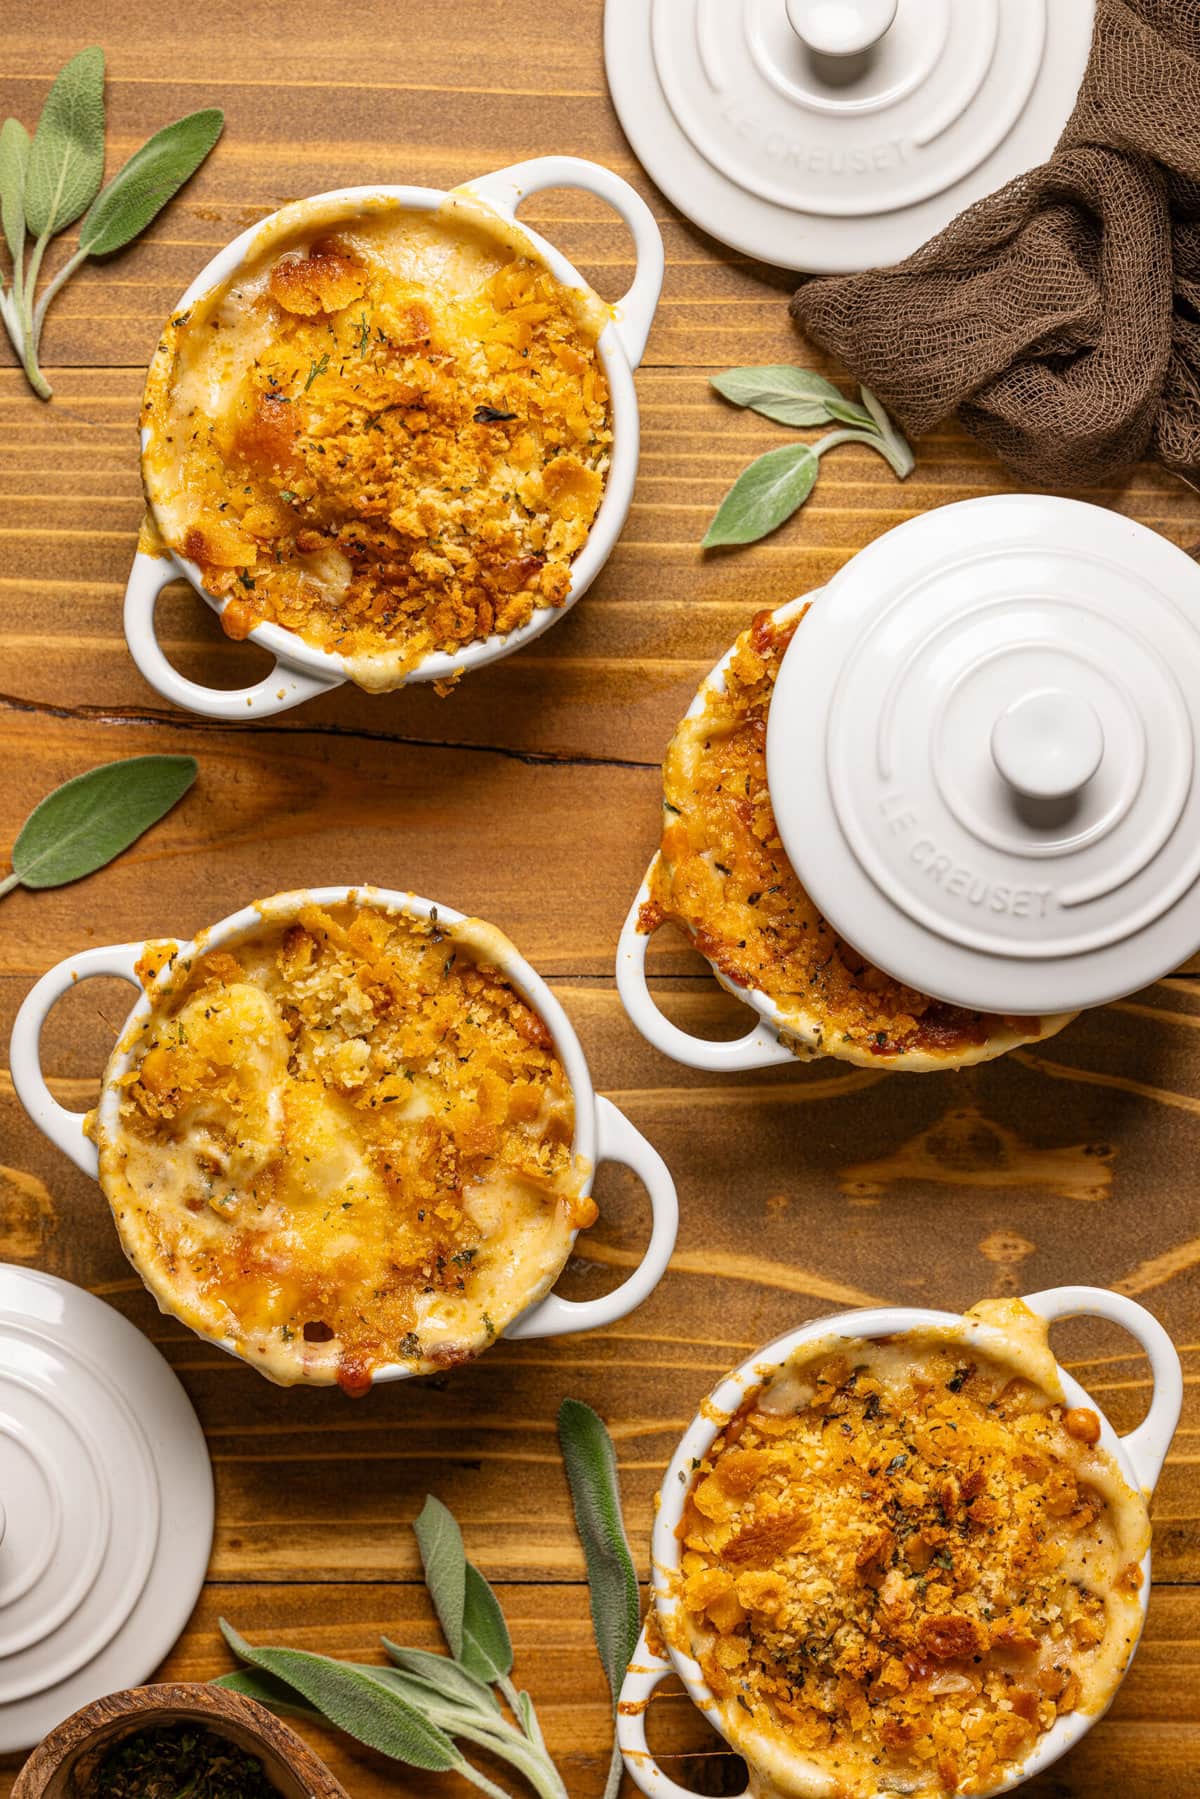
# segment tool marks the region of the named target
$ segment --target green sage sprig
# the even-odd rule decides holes
[[[247,1695],[275,1711],[324,1720],[396,1761],[431,1772],[454,1771],[493,1799],[512,1797],[467,1759],[458,1743],[467,1742],[510,1764],[541,1799],[568,1799],[566,1786],[549,1756],[531,1698],[511,1680],[513,1653],[508,1629],[495,1594],[479,1570],[467,1560],[458,1525],[446,1507],[430,1496],[414,1526],[430,1595],[450,1651],[446,1657],[381,1639],[392,1666],[341,1662],[309,1651],[251,1645],[222,1619],[221,1628],[230,1647],[247,1666],[215,1682]]]
[[[547,1750],[532,1699],[512,1681],[512,1642],[496,1595],[480,1571],[466,1558],[460,1528],[448,1508],[430,1495],[414,1525],[427,1587],[450,1654],[439,1655],[381,1639],[392,1666],[343,1662],[308,1651],[251,1645],[222,1618],[221,1628],[229,1647],[247,1665],[213,1683],[247,1695],[275,1712],[329,1723],[396,1761],[431,1772],[454,1771],[494,1799],[512,1799],[467,1759],[458,1745],[466,1741],[509,1763],[541,1799],[567,1799],[567,1789]],[[587,1567],[595,1638],[615,1705],[639,1636],[638,1585],[622,1521],[615,1452],[604,1423],[590,1407],[567,1398],[558,1412],[559,1437]],[[615,1740],[604,1799],[615,1799],[621,1780],[622,1758]]]
[[[599,1655],[608,1680],[615,1714],[623,1678],[637,1646],[640,1624],[638,1584],[622,1520],[615,1450],[607,1429],[597,1413],[582,1402],[568,1398],[562,1401],[558,1416],[558,1432],[578,1530],[586,1560],[594,1634]],[[615,1799],[621,1782],[622,1760],[615,1734],[604,1799]]]
[[[864,387],[859,387],[861,404],[849,400],[834,385],[812,371],[786,365],[734,368],[712,378],[712,385],[730,402],[750,409],[776,422],[802,428],[833,422],[840,426],[813,443],[790,443],[764,453],[743,471],[720,505],[701,543],[706,548],[756,542],[790,517],[808,498],[818,477],[820,457],[843,442],[863,443],[883,456],[900,479],[905,479],[915,465],[912,451],[875,397]]]
[[[62,70],[51,88],[32,138],[23,125],[10,117],[0,128],[0,222],[12,261],[9,287],[0,278],[0,314],[31,387],[45,400],[53,393],[37,361],[45,315],[55,295],[88,257],[110,255],[135,239],[204,161],[223,128],[223,113],[216,108],[194,112],[159,131],[138,150],[103,189],[105,122],[103,50],[94,46],[80,51]],[[78,244],[35,301],[38,280],[48,243],[82,216]]]
[[[27,818],[12,849],[12,873],[0,879],[0,897],[20,884],[30,889],[46,889],[73,882],[105,866],[159,820],[183,797],[195,780],[199,767],[191,756],[150,755],[104,764],[68,781],[44,798]]]

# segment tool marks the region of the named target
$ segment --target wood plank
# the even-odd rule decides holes
[[[642,472],[629,524],[607,567],[577,607],[534,646],[471,677],[444,699],[420,685],[386,697],[344,688],[270,724],[271,733],[318,729],[410,744],[485,743],[525,753],[655,764],[700,679],[757,610],[824,584],[863,543],[928,507],[1002,489],[995,463],[959,431],[936,432],[920,442],[917,472],[902,487],[872,452],[850,447],[827,459],[814,500],[772,540],[747,552],[702,555],[695,546],[722,494],[748,460],[780,440],[779,429],[724,404],[708,386],[709,368],[692,374],[647,372],[641,377],[644,429]],[[103,720],[186,721],[147,687],[129,657],[120,630],[121,599],[142,511],[133,420],[141,384],[136,372],[72,370],[51,408],[33,408],[16,374],[0,375],[0,595],[7,609],[7,651],[0,692],[25,704],[63,708]],[[269,665],[262,651],[226,641],[209,609],[181,582],[164,597],[160,611],[162,641],[185,675],[223,687],[259,678]],[[1186,545],[1200,537],[1200,500],[1163,471],[1144,469],[1119,486],[1085,492]],[[222,729],[189,718],[190,729]]]
[[[456,1509],[472,1555],[502,1587],[518,1655],[574,1799],[599,1799],[608,1756],[609,1717],[552,1424],[564,1393],[593,1402],[613,1428],[634,1549],[644,1575],[655,1490],[678,1433],[722,1372],[785,1328],[871,1297],[959,1308],[982,1296],[1083,1279],[1128,1291],[1161,1316],[1184,1355],[1185,1414],[1155,1501],[1155,1587],[1146,1642],[1112,1710],[1067,1762],[1026,1789],[1038,1799],[1168,1799],[1191,1792],[1200,1748],[1200,1245],[1191,1174],[1200,1157],[1200,967],[1082,1019],[1052,1043],[968,1074],[914,1079],[823,1063],[719,1080],[666,1062],[626,1021],[611,979],[616,932],[656,841],[660,754],[699,680],[756,610],[821,585],[891,525],[942,503],[1013,488],[998,464],[951,424],[926,435],[904,486],[871,452],[850,447],[827,459],[811,503],[767,543],[729,555],[698,552],[706,521],[741,467],[784,435],[715,396],[708,377],[734,362],[796,361],[846,381],[787,321],[792,276],[726,251],[682,220],[636,166],[604,91],[600,0],[566,8],[541,0],[488,0],[281,9],[270,0],[216,0],[186,23],[161,0],[104,0],[93,27],[109,55],[110,167],[167,118],[215,102],[229,115],[220,149],[136,248],[82,272],[53,307],[44,346],[57,398],[40,406],[0,346],[0,851],[47,789],[96,762],[152,750],[192,750],[203,771],[189,800],[119,862],[78,887],[0,900],[0,1046],[31,979],[80,945],[192,930],[277,887],[368,877],[482,913],[506,929],[551,981],[577,1026],[596,1081],[666,1155],[681,1191],[682,1229],[670,1274],[638,1313],[600,1333],[495,1349],[456,1374],[382,1387],[358,1404],[336,1393],[282,1392],[158,1313],[121,1253],[101,1193],[38,1135],[19,1108],[0,1051],[0,1256],[79,1280],[135,1321],[178,1371],[206,1429],[218,1486],[217,1530],[209,1584],[164,1674],[205,1679],[228,1665],[215,1625],[223,1612],[254,1636],[367,1659],[385,1627],[437,1646],[407,1526],[432,1488]],[[632,180],[661,222],[668,260],[663,300],[639,377],[643,459],[623,539],[586,599],[537,644],[439,698],[424,687],[377,699],[345,689],[257,729],[221,726],[173,711],[137,675],[120,634],[121,597],[142,511],[135,423],[145,361],[178,294],[223,242],[287,200],[349,182],[406,180],[438,186],[545,151],[592,156]],[[129,996],[117,983],[92,983],[67,996],[45,1031],[45,1061],[62,1102],[86,1108]],[[526,212],[608,297],[631,279],[631,244],[619,219],[587,193],[537,195]],[[50,77],[81,41],[77,6],[49,0],[9,24],[0,106],[32,122]],[[1078,1323],[1055,1333],[1058,1351],[1121,1430],[1135,1426],[1150,1396],[1145,1360],[1121,1332]],[[647,1205],[631,1177],[600,1172],[601,1222],[580,1242],[561,1289],[580,1298],[617,1284],[644,1240]],[[161,635],[184,673],[229,686],[263,672],[261,653],[226,642],[208,609],[182,585],[163,597]],[[669,1014],[701,1035],[733,1035],[746,1014],[666,932],[651,948],[651,981]],[[706,1793],[741,1791],[736,1768],[683,1699],[661,1692],[650,1731],[675,1777]],[[1147,467],[1086,494],[1190,547],[1200,543],[1200,497],[1161,470]],[[472,1789],[405,1773],[314,1732],[355,1799]]]

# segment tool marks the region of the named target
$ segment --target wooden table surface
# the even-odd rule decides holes
[[[1155,1589],[1144,1646],[1109,1716],[1030,1794],[1147,1799],[1191,1792],[1200,1753],[1200,1255],[1200,990],[1187,972],[1080,1021],[1050,1045],[959,1076],[879,1075],[830,1062],[720,1080],[680,1069],[647,1046],[624,1018],[612,981],[615,934],[656,840],[660,754],[700,677],[757,609],[822,583],[860,546],[921,509],[1011,486],[997,464],[949,426],[918,443],[916,472],[902,487],[873,453],[849,447],[828,458],[809,506],[764,546],[705,560],[696,547],[714,505],[748,458],[782,440],[779,428],[723,405],[706,377],[731,363],[801,360],[836,374],[788,325],[789,276],[729,253],[679,218],[635,165],[604,89],[600,0],[359,1],[210,0],[192,11],[157,0],[101,0],[86,17],[67,0],[9,7],[0,104],[32,125],[53,72],[94,33],[108,53],[110,167],[166,120],[207,103],[226,109],[226,133],[208,165],[140,245],[74,279],[53,308],[43,347],[56,398],[43,406],[9,365],[0,370],[0,849],[47,789],[96,763],[143,751],[191,750],[202,768],[195,792],[134,851],[82,885],[0,901],[0,1042],[33,977],[81,945],[191,932],[276,888],[363,879],[424,893],[497,922],[551,981],[578,1027],[596,1079],[661,1150],[677,1179],[683,1219],[671,1273],[637,1314],[606,1331],[550,1343],[497,1347],[472,1368],[346,1400],[338,1392],[283,1392],[158,1314],[123,1258],[99,1191],[33,1130],[0,1076],[0,1255],[83,1283],[141,1326],[181,1376],[206,1430],[216,1475],[217,1527],[208,1587],[163,1673],[201,1680],[229,1666],[215,1626],[222,1613],[252,1637],[367,1659],[381,1630],[436,1645],[408,1525],[430,1489],[455,1508],[472,1555],[501,1589],[519,1660],[573,1799],[600,1795],[611,1727],[553,1429],[560,1397],[577,1394],[603,1413],[617,1442],[631,1538],[644,1576],[654,1489],[677,1436],[712,1383],[755,1346],[807,1317],[871,1299],[951,1306],[1066,1281],[1103,1283],[1148,1302],[1181,1346],[1189,1383],[1183,1422],[1156,1498]],[[667,242],[667,282],[639,382],[644,446],[632,515],[605,572],[575,611],[526,652],[469,678],[446,700],[423,688],[380,698],[344,690],[250,730],[175,713],[137,675],[120,634],[121,595],[141,516],[135,422],[144,366],[169,307],[218,246],[286,200],[353,182],[400,181],[442,186],[550,150],[595,158],[631,179],[649,199]],[[90,1103],[128,991],[90,984],[61,1005],[44,1038],[54,1092],[75,1107]],[[575,191],[540,196],[528,213],[609,298],[629,283],[630,242],[615,215]],[[1073,1328],[1059,1349],[1121,1429],[1137,1422],[1149,1393],[1145,1361],[1118,1332]],[[603,1175],[601,1221],[582,1243],[563,1290],[600,1292],[636,1257],[647,1209],[633,1183]],[[184,671],[232,685],[264,659],[225,642],[203,603],[181,588],[161,608],[170,653]],[[663,1693],[650,1728],[680,1778],[711,1794],[730,1790],[734,1768],[683,1699]],[[1119,487],[1090,494],[1188,546],[1200,539],[1200,500],[1148,467]],[[676,1015],[700,1030],[729,1030],[737,1014],[691,954],[655,944],[654,980]],[[355,1798],[469,1792],[452,1780],[407,1775],[328,1737],[319,1744]]]

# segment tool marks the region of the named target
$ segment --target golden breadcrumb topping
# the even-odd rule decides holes
[[[573,1231],[595,1219],[572,1157],[574,1112],[567,1079],[546,1026],[462,926],[451,930],[366,904],[304,905],[233,946],[202,954],[188,967],[166,960],[150,1015],[136,1036],[115,1126],[100,1129],[101,1174],[130,1253],[165,1305],[281,1380],[317,1379],[362,1391],[380,1364],[439,1367],[473,1355],[553,1282],[565,1260]]]
[[[821,915],[791,867],[776,827],[766,774],[767,720],[778,669],[807,607],[792,610],[784,623],[772,612],[761,612],[738,640],[725,672],[724,691],[708,685],[702,715],[683,719],[665,755],[663,840],[640,926],[648,932],[672,920],[734,985],[763,991],[797,1028],[803,1050],[868,1064],[895,1063],[927,1067],[986,1057],[1061,1029],[1067,1018],[998,1018],[943,1003],[894,980],[862,957]]]
[[[843,1795],[980,1793],[1023,1759],[1062,1713],[1106,1704],[1140,1631],[1139,1561],[1149,1540],[1144,1508],[1098,1443],[1100,1422],[1090,1409],[1066,1410],[1010,1366],[965,1351],[961,1344],[911,1336],[854,1344],[797,1361],[733,1417],[696,1469],[679,1529],[683,1547],[679,1587],[686,1647],[696,1655],[736,1746],[751,1756],[774,1742],[812,1771],[813,1783],[794,1789]]]
[[[368,686],[395,685],[421,658],[519,628],[540,607],[561,605],[602,497],[611,444],[608,388],[597,354],[595,304],[563,288],[546,268],[471,222],[394,213],[292,237],[171,322],[148,389],[143,421],[155,430],[147,483],[165,543],[199,565],[207,591],[224,601],[223,629],[239,639],[264,620],[280,624],[318,648],[346,655],[352,676]]]

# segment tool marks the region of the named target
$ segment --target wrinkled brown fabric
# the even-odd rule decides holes
[[[1030,483],[1047,487],[1104,482],[1145,454],[1192,478],[1200,478],[1200,0],[1098,0],[1091,58],[1074,112],[1050,161],[969,208],[912,257],[890,269],[807,281],[790,305],[795,321],[873,390],[911,433],[920,434],[957,409],[964,425]]]

